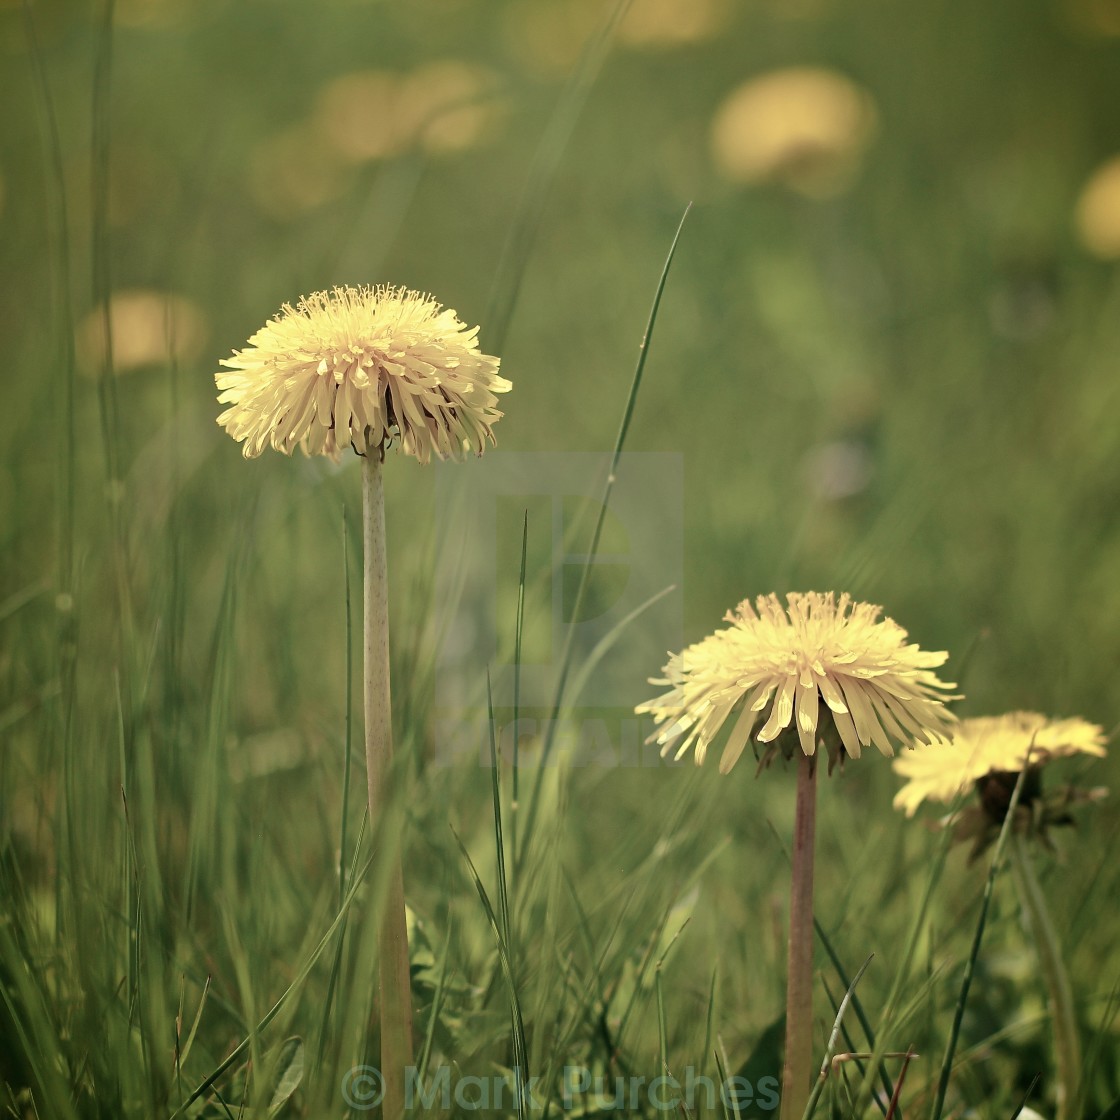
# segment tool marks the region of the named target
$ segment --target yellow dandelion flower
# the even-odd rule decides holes
[[[991,774],[1018,774],[1027,763],[1028,751],[1031,766],[1042,765],[1054,758],[1082,753],[1100,757],[1105,755],[1103,728],[1078,718],[1050,719],[1038,713],[1018,711],[995,717],[984,717],[962,720],[951,738],[928,746],[918,747],[894,760],[893,769],[909,780],[895,796],[893,804],[911,817],[925,799],[950,804],[963,791]]]
[[[694,747],[697,764],[702,762],[710,743],[736,709],[740,710],[723,751],[719,769],[725,774],[735,765],[768,705],[765,723],[753,736],[758,743],[772,743],[795,723],[802,752],[812,757],[820,740],[856,759],[870,743],[889,756],[895,752],[892,743],[933,742],[954,723],[941,692],[953,688],[930,671],[948,660],[945,652],[926,652],[906,641],[908,633],[890,618],[879,618],[881,607],[852,601],[848,594],[791,593],[784,608],[776,595],[758,597],[754,608],[746,599],[724,619],[732,624],[669,658],[664,677],[650,682],[670,687],[667,693],[636,708],[637,713],[652,713],[657,724],[667,725],[652,738],[677,759]],[[825,701],[825,720],[821,720],[820,701]]]
[[[244,441],[243,455],[255,458],[268,445],[289,455],[298,444],[307,455],[324,454],[336,459],[350,445],[361,456],[372,450],[379,454],[396,437],[402,450],[425,464],[431,457],[459,459],[471,451],[481,456],[487,442],[493,443],[492,425],[502,416],[494,394],[509,391],[512,383],[498,375],[500,359],[480,352],[476,328],[468,329],[455,312],[412,290],[387,286],[353,288],[348,286],[306,296],[294,308],[286,303],[280,313],[249,339],[249,347],[220,362],[229,369],[215,374],[220,403],[231,405],[217,420],[235,440]]]

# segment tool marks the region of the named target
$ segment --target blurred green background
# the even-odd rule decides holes
[[[684,203],[693,200],[628,447],[685,454],[688,584],[682,589],[690,638],[707,632],[739,597],[773,589],[842,586],[883,604],[926,645],[960,652],[983,634],[967,686],[977,712],[1023,705],[1116,721],[1112,668],[1120,659],[1118,497],[1117,271],[1120,188],[1115,167],[1085,204],[1095,174],[1120,152],[1116,120],[1119,9],[1107,0],[975,6],[636,0],[560,157],[501,356],[514,384],[501,448],[581,451],[611,446],[657,271]],[[172,505],[188,503],[202,570],[246,493],[282,503],[311,469],[267,460],[243,468],[215,425],[211,370],[285,301],[334,283],[395,282],[432,292],[482,329],[503,246],[563,83],[609,8],[596,2],[240,4],[182,0],[121,0],[116,6],[109,108],[108,272],[119,318],[115,333],[124,506],[148,527],[162,526]],[[2,270],[9,295],[0,314],[11,372],[4,395],[4,583],[13,589],[52,563],[53,464],[58,456],[59,339],[49,201],[58,184],[46,166],[21,6],[3,8]],[[93,11],[81,4],[33,5],[60,126],[78,339],[78,507],[96,521],[106,489],[96,399],[97,333],[90,288]],[[394,501],[415,504],[431,485],[426,473],[403,463],[390,477]],[[178,337],[173,406],[158,343],[169,295]],[[165,475],[172,437],[182,458],[176,493]],[[303,586],[287,607],[298,612],[319,590]]]
[[[60,658],[76,618],[78,737],[104,764],[101,792],[116,797],[120,691],[154,739],[158,780],[173,790],[160,812],[193,820],[190,767],[218,734],[243,815],[222,825],[314,876],[328,875],[337,826],[345,695],[342,506],[357,514],[358,469],[267,454],[247,464],[217,425],[213,371],[286,301],[333,284],[405,283],[457,309],[515,385],[496,433],[502,451],[607,451],[613,444],[658,273],[685,204],[693,202],[667,288],[626,448],[683,455],[684,640],[702,638],[739,599],[773,590],[838,589],[881,604],[924,648],[949,650],[968,715],[1026,708],[1117,726],[1120,598],[1120,7],[1118,0],[1036,0],[980,6],[957,0],[635,0],[619,21],[601,0],[318,1],[116,0],[108,59],[99,9],[60,0],[31,4],[37,56],[21,4],[0,3],[0,330],[6,358],[0,428],[0,706],[3,837],[31,881],[52,876]],[[765,821],[787,830],[792,812],[777,772],[756,783],[746,768],[696,778],[683,868],[730,832],[682,988],[703,999],[709,958],[760,937],[769,948],[727,989],[746,1037],[778,1013],[782,860]],[[887,810],[896,781],[879,758],[867,758],[822,791],[821,919],[834,929],[846,913],[852,967],[893,936],[879,905],[930,842]],[[387,472],[398,716],[407,750],[430,751],[434,473],[394,457]],[[603,897],[652,850],[673,775],[582,770],[570,795],[570,870]],[[1115,944],[1092,915],[1113,896],[1098,882],[1120,823],[1106,803],[1073,842],[1051,883],[1070,935],[1087,1019],[1115,980]],[[487,778],[440,779],[414,819],[420,851],[449,815],[486,844]],[[98,295],[110,294],[114,374],[104,375]],[[939,923],[952,932],[979,880],[954,863],[966,891]],[[67,334],[74,336],[74,439],[67,436]],[[636,673],[656,674],[666,651],[628,648]],[[421,912],[442,889],[436,872],[412,880]],[[42,67],[57,119],[57,150],[34,75]],[[1114,761],[1066,773],[1116,785]],[[306,921],[294,903],[261,945]],[[222,607],[231,586],[237,603],[226,649]],[[515,588],[519,553],[514,540],[501,581]],[[68,540],[73,542],[73,604],[65,600]],[[874,885],[853,899],[856,868]],[[163,835],[173,863],[178,832]]]

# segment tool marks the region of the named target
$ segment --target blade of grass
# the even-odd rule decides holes
[[[353,624],[351,600],[351,581],[349,559],[349,526],[345,504],[343,508],[342,526],[345,628],[345,683],[344,756],[343,779],[340,813],[340,839],[338,873],[339,879],[338,901],[340,908],[345,892],[345,868],[352,761],[353,689]]]
[[[655,989],[656,999],[660,1072],[661,1076],[667,1080],[669,1076],[668,1037],[663,991],[661,965],[660,960],[655,970]]]
[[[510,828],[512,864],[511,873],[511,890],[516,888],[515,874],[519,861],[518,834],[519,798],[519,735],[515,732],[519,724],[522,644],[523,638],[528,536],[528,508],[524,515],[515,627],[514,671],[513,692],[513,729],[510,817]]]
[[[232,652],[238,592],[241,545],[240,540],[234,547],[226,569],[223,591],[212,641],[210,662],[212,669],[204,745],[196,767],[189,830],[189,848],[183,893],[186,918],[190,922],[197,892],[217,868],[221,838],[219,803],[222,790],[230,785],[224,773],[224,750],[229,708],[229,688],[233,673]]]
[[[442,1004],[448,970],[451,939],[451,929],[449,928],[443,951],[438,965],[437,980],[427,1027],[418,1065],[417,1083],[421,1085],[426,1084],[428,1067],[434,1040],[435,1030]]]
[[[826,951],[841,982],[851,994],[851,1005],[866,1039],[870,1049],[875,1050],[875,1033],[854,990],[854,982],[849,979],[841,961],[823,927],[818,920],[814,919],[814,925],[817,935]],[[880,1078],[889,1099],[892,1087],[890,1079],[885,1070],[880,1065]],[[876,1095],[875,1100],[885,1117],[886,1107],[881,1098]],[[897,1114],[898,1120],[902,1120],[902,1115],[900,1110]]]
[[[61,447],[57,456],[58,614],[57,644],[60,670],[61,723],[58,743],[61,751],[64,806],[54,819],[56,851],[65,852],[71,867],[76,866],[71,807],[75,790],[73,775],[74,729],[78,645],[74,551],[75,469],[76,440],[75,401],[76,368],[69,224],[66,200],[64,155],[56,110],[29,0],[24,0],[25,26],[37,103],[44,127],[47,170],[44,179],[49,186],[48,214],[54,245],[51,275],[57,322],[56,334],[62,348],[62,391],[58,409]],[[59,942],[66,911],[64,876],[55,878],[55,933]]]
[[[592,649],[581,666],[579,673],[573,679],[570,690],[570,695],[573,702],[581,695],[584,688],[591,678],[597,666],[629,626],[633,622],[653,606],[676,590],[676,585],[670,585],[651,596],[621,619]]]
[[[1016,833],[1009,842],[1010,861],[1027,927],[1030,932],[1047,992],[1057,1073],[1057,1103],[1056,1120],[1065,1120],[1081,1115],[1078,1106],[1082,1088],[1082,1062],[1076,1011],[1069,976],[1063,960],[1059,940],[1027,846],[1028,837]]]
[[[51,1056],[64,1053],[50,1011],[49,1000],[43,987],[26,964],[26,957],[14,938],[8,922],[0,922],[0,960],[5,966],[5,982],[0,984],[0,997],[7,1009],[7,1019],[14,1032],[20,1053],[38,1087],[39,1114],[69,1120],[78,1116],[64,1069],[57,1067]]]
[[[493,822],[498,881],[499,914],[512,970],[516,956],[512,940],[503,829],[500,774],[497,753],[492,689],[489,668],[487,674],[487,697]]]
[[[689,918],[675,933],[656,964],[654,982],[657,1012],[659,1052],[661,1075],[667,1082],[670,1077],[667,1022],[663,992],[662,977],[663,966],[673,947],[687,925]]]
[[[177,1067],[181,1067],[181,1063],[185,1062],[188,1058],[198,1033],[210,988],[211,978],[208,974],[203,987],[196,1012],[186,1039],[177,1050]]]
[[[339,931],[339,935],[328,981],[319,1030],[319,1042],[316,1052],[314,1069],[318,1070],[321,1066],[325,1055],[326,1043],[331,1034],[330,1023],[335,994],[341,974],[346,942],[347,920],[344,919]],[[357,877],[363,842],[369,820],[368,806],[363,814],[359,829],[359,834],[355,844],[345,888],[348,893],[352,889]]]
[[[814,917],[814,929],[826,952],[842,984],[848,989],[852,988],[852,982],[849,978],[838,955],[819,920]],[[869,1045],[873,1052],[875,1047],[875,1032],[866,1015],[858,998],[853,991],[852,1006]],[[773,839],[777,844],[788,866],[792,865],[790,854],[782,838],[772,822],[768,821],[769,830]],[[880,1062],[879,1077],[889,1099],[893,1087],[889,1077]],[[886,1107],[877,1095],[875,1101],[881,1112],[886,1113]],[[902,1120],[900,1112],[898,1120]]]
[[[578,618],[601,536],[618,466],[634,410],[663,293],[684,225],[692,204],[684,211],[673,238],[657,284],[645,332],[639,348],[639,355],[617,436],[593,534],[579,582],[572,613],[572,618]],[[572,659],[574,627],[568,627],[560,659],[559,677],[552,705],[552,712],[528,806],[521,856],[530,842],[545,774],[553,747]]]
[[[932,861],[921,900],[913,918],[903,952],[876,1032],[877,1038],[857,1095],[855,1111],[861,1116],[866,1112],[874,1082],[880,1075],[881,1063],[889,1044],[890,1032],[894,1026],[903,992],[909,977],[911,966],[933,897],[934,892],[942,874],[952,842],[952,829],[946,828],[942,833]],[[950,816],[955,815],[964,799],[961,794],[950,808]]]
[[[705,1024],[705,1033],[703,1045],[701,1051],[701,1075],[703,1075],[706,1068],[707,1056],[709,1052],[713,1035],[716,989],[718,968],[713,968]]]
[[[234,1049],[192,1092],[187,1098],[171,1115],[170,1120],[176,1120],[197,1100],[214,1086],[218,1079],[243,1057],[252,1040],[257,1039],[286,1005],[291,995],[301,987],[323,951],[333,938],[343,922],[374,860],[371,856],[348,892],[343,906],[314,948],[307,956],[293,980],[256,1025]]]
[[[982,898],[980,911],[969,956],[967,960],[939,1078],[937,1091],[931,1110],[931,1120],[940,1120],[953,1064],[953,1057],[955,1052],[969,992],[979,954],[995,882],[1002,865],[1004,850],[1014,826],[1013,822],[1027,774],[1030,754],[1028,749],[1027,758],[1016,782],[996,844]]]
[[[1041,1073],[1036,1073],[1009,1120],[1018,1120],[1018,1118],[1026,1106],[1038,1083],[1041,1078]]]
[[[731,1120],[732,1116],[737,1120],[741,1119],[737,1092],[721,1092],[719,1096],[723,1109],[725,1120]],[[719,1045],[714,1054],[721,1086],[729,1082],[727,1071],[730,1066],[722,1038],[718,1038]],[[729,1097],[731,1110],[729,1113]]]
[[[57,443],[57,503],[58,595],[69,597],[66,611],[60,611],[60,648],[64,652],[72,639],[74,575],[75,457],[76,452],[75,391],[76,373],[69,221],[66,203],[64,159],[57,116],[36,28],[30,0],[24,0],[23,7],[29,56],[38,109],[42,120],[46,169],[44,178],[48,191],[47,206],[52,244],[51,261],[52,298],[56,320],[55,338],[59,340],[62,374],[61,393],[57,411],[60,437]]]
[[[1083,1072],[1083,1080],[1086,1085],[1091,1085],[1093,1076],[1113,1033],[1113,1024],[1120,1012],[1120,980],[1114,982],[1096,1031],[1087,1052]]]
[[[829,1075],[829,1069],[846,1012],[853,999],[855,988],[872,961],[874,954],[870,954],[859,969],[850,983],[837,1011],[832,1030],[829,1036],[817,1079],[813,1086],[803,1114],[804,1120],[810,1120],[814,1113],[822,1091]]]
[[[516,1069],[520,1077],[519,1086],[526,1086],[528,1079],[526,1064],[528,1051],[519,995],[515,981],[507,944],[503,935],[501,923],[493,908],[489,896],[465,845],[454,827],[450,826],[453,835],[467,864],[476,890],[496,939],[500,963],[505,977],[511,1012]],[[524,1120],[525,1101],[523,1092],[518,1092],[518,1120]]]

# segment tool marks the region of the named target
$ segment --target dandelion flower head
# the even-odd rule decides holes
[[[669,658],[664,678],[650,681],[670,691],[637,707],[637,713],[650,713],[662,728],[652,738],[677,759],[694,747],[697,764],[702,763],[710,743],[734,712],[738,711],[723,752],[719,770],[726,773],[734,766],[752,735],[759,744],[780,739],[792,750],[792,738],[783,734],[795,724],[801,751],[812,757],[820,740],[838,754],[859,758],[862,748],[872,744],[887,756],[894,754],[894,743],[935,742],[955,720],[943,704],[954,685],[943,682],[931,671],[948,660],[945,652],[926,652],[907,642],[907,632],[873,605],[853,601],[848,594],[790,593],[784,607],[776,595],[760,596],[753,605],[746,599],[724,618],[730,625]],[[755,733],[755,723],[764,718],[763,726]]]
[[[220,363],[228,369],[215,374],[220,403],[231,405],[217,420],[240,443],[246,458],[258,456],[267,445],[288,455],[299,445],[307,455],[325,454],[337,460],[344,448],[380,455],[395,437],[402,451],[425,463],[433,457],[459,459],[472,451],[481,456],[487,442],[493,443],[492,425],[501,417],[495,394],[509,391],[512,383],[498,375],[500,359],[480,352],[477,327],[469,330],[456,314],[427,296],[401,287],[339,287],[301,299],[295,307],[287,304],[250,339],[248,347]]]
[[[1017,775],[1028,763],[1033,767],[1043,765],[1052,759],[1082,753],[1099,757],[1106,755],[1103,728],[1079,718],[1052,719],[1035,712],[1018,711],[995,717],[984,717],[961,720],[950,739],[927,746],[918,747],[895,760],[892,767],[909,781],[895,795],[893,805],[911,817],[925,799],[950,804],[962,792],[991,774]]]

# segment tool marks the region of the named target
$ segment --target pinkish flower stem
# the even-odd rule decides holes
[[[785,1057],[781,1103],[781,1120],[801,1120],[808,1101],[812,1076],[812,995],[814,932],[813,921],[813,893],[815,814],[815,760],[798,751],[798,767],[787,958],[787,989]]]
[[[364,558],[364,703],[368,792],[371,828],[375,836],[386,807],[393,752],[390,690],[388,592],[382,464],[378,450],[372,449],[363,459]],[[410,970],[402,870],[399,848],[389,853],[382,848],[382,862],[387,861],[387,889],[378,937],[379,983],[381,1026],[381,1071],[384,1086],[383,1115],[387,1120],[398,1120],[404,1114],[406,1068],[413,1064]]]

